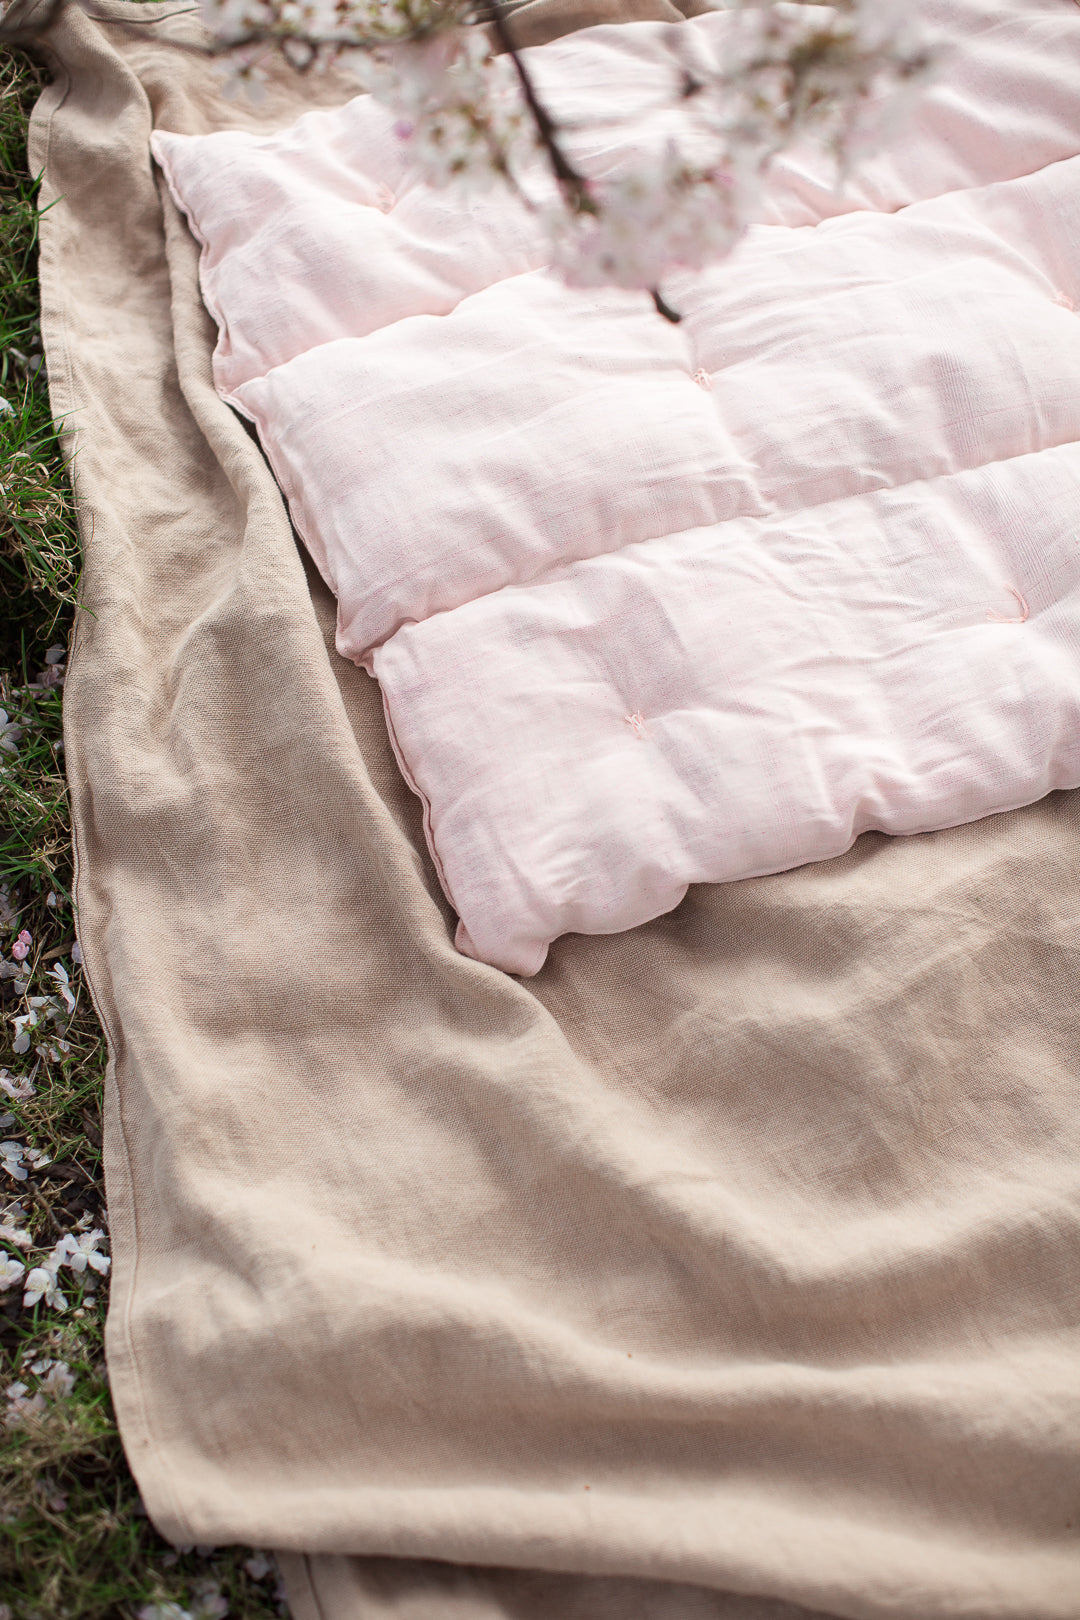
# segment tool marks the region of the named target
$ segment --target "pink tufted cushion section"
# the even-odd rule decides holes
[[[797,153],[778,168],[759,224],[725,263],[664,282],[683,323],[663,323],[643,293],[568,289],[542,267],[534,220],[498,193],[452,212],[411,177],[382,112],[364,97],[338,113],[311,115],[278,138],[155,136],[155,151],[203,244],[203,287],[222,332],[215,363],[220,391],[255,421],[300,531],[339,602],[338,648],[379,678],[398,760],[423,802],[431,852],[460,921],[459,948],[508,971],[533,974],[563,932],[612,933],[670,910],[692,882],[742,879],[841,854],[864,829],[916,834],[1011,808],[1080,782],[1080,228],[1080,116],[1063,92],[1062,57],[1080,71],[1080,15],[1061,14],[1055,38],[1043,26],[1045,5],[955,2],[973,42],[946,90],[930,91],[913,139],[867,165],[845,213]],[[615,104],[622,59],[629,101],[655,90],[666,24],[591,30],[530,53],[551,98],[565,108]],[[655,133],[644,113],[621,130],[576,134],[582,153],[608,173],[641,154]],[[700,50],[722,48],[723,17],[703,17],[674,30]],[[994,140],[989,105],[1008,126],[1015,97],[1042,83],[1008,147]]]

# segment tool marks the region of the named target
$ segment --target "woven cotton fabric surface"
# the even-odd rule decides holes
[[[66,419],[87,554],[84,601],[65,699],[83,953],[111,1045],[106,1152],[115,1273],[108,1364],[126,1448],[151,1516],[177,1542],[242,1542],[281,1548],[301,1620],[608,1620],[791,1620],[807,1612],[863,1620],[1075,1620],[1080,1581],[1076,1517],[1078,1243],[1076,950],[1080,944],[1080,816],[1075,793],[925,838],[863,837],[842,859],[751,882],[694,887],[678,910],[622,937],[563,938],[528,985],[458,954],[415,804],[396,769],[371,678],[335,653],[333,598],[299,556],[280,495],[255,444],[212,386],[213,328],[198,295],[196,246],[149,165],[150,130],[285,129],[316,95],[340,105],[350,87],[277,78],[261,107],[224,102],[212,67],[167,47],[196,26],[167,7],[117,6],[63,18],[50,42],[58,77],[34,117],[32,166],[44,169],[43,326],[55,411]],[[1056,0],[948,3],[932,13],[962,46],[949,82],[926,91],[920,115],[948,178],[975,147],[1003,181],[1046,165],[1075,155],[1076,9]],[[865,170],[853,195],[880,211],[912,202],[912,151],[901,146]],[[802,223],[829,189],[808,159],[792,159],[772,195],[773,222]]]

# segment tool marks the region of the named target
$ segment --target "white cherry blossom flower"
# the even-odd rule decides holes
[[[0,1211],[0,1240],[20,1249],[28,1249],[33,1245],[30,1233],[19,1225],[26,1219],[26,1211],[21,1204],[15,1203]]]
[[[48,1022],[59,1028],[67,1028],[68,1013],[54,996],[35,996],[28,999],[28,1012],[11,1019],[17,1032],[12,1049],[21,1056],[28,1050],[31,1038],[30,1031]]]
[[[0,1167],[18,1181],[24,1181],[28,1179],[28,1172],[23,1163],[23,1158],[25,1150],[24,1145],[15,1141],[8,1140],[0,1143]]]
[[[578,214],[569,228],[560,231],[558,209],[544,210],[554,241],[554,262],[569,285],[616,285],[628,288],[655,286],[670,266],[698,269],[727,250],[741,233],[743,223],[731,176],[724,170],[700,170],[686,162],[673,138],[659,158],[602,186],[593,184],[588,188],[599,208],[598,214]]]
[[[394,132],[409,144],[410,156],[430,184],[455,187],[460,191],[486,190],[509,180],[516,168],[527,161],[536,148],[535,133],[510,75],[508,59],[492,56],[489,42],[475,30],[451,27],[423,39],[392,43],[374,48],[357,66],[358,75],[370,93],[400,115]]]
[[[23,735],[23,729],[10,721],[7,712],[0,707],[0,749],[16,754],[18,753],[18,743]]]
[[[190,1604],[191,1620],[224,1620],[229,1612],[228,1602],[221,1591],[219,1583],[211,1579],[201,1579],[194,1584]]]
[[[63,1312],[67,1310],[67,1300],[57,1282],[57,1272],[59,1267],[54,1257],[50,1257],[43,1265],[34,1268],[27,1274],[23,1303],[27,1309],[34,1306],[42,1299],[47,1308]]]
[[[99,1244],[104,1241],[104,1234],[99,1228],[78,1237],[70,1233],[61,1238],[56,1245],[53,1252],[59,1264],[64,1264],[77,1273],[82,1273],[89,1267],[102,1275],[107,1274],[111,1263],[109,1257],[97,1251]]]
[[[32,1396],[28,1396],[28,1386],[20,1381],[7,1386],[5,1393],[7,1401],[7,1410],[5,1414],[5,1427],[11,1429],[23,1426],[27,1418],[35,1416],[44,1410],[47,1404],[44,1396],[39,1392]]]
[[[53,1400],[66,1399],[74,1390],[75,1379],[66,1362],[56,1361],[41,1380],[40,1390]]]
[[[75,997],[71,989],[68,973],[62,962],[57,962],[49,971],[49,976],[55,981],[57,989],[70,1015],[75,1009]]]
[[[35,1089],[31,1076],[12,1077],[7,1069],[0,1069],[0,1089],[14,1101],[22,1103],[35,1095]]]
[[[33,1009],[27,1013],[14,1017],[12,1021],[16,1033],[12,1045],[13,1051],[18,1055],[23,1055],[29,1050],[31,1037],[29,1031],[38,1025],[38,1013]]]
[[[22,1263],[6,1255],[0,1258],[0,1292],[6,1291],[21,1282],[26,1269]]]

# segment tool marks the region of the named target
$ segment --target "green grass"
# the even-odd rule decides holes
[[[77,598],[80,550],[41,367],[35,258],[37,219],[35,187],[26,176],[26,120],[45,79],[30,61],[0,57],[0,399],[0,505],[0,702],[15,749],[0,747],[0,1070],[13,1086],[30,1079],[34,1092],[16,1101],[0,1091],[0,1139],[42,1156],[21,1182],[0,1167],[0,1219],[15,1236],[0,1234],[0,1263],[39,1264],[65,1234],[107,1229],[100,1152],[105,1045],[77,964],[71,892],[71,851],[61,729],[64,652]],[[109,1398],[102,1351],[107,1279],[88,1267],[58,1272],[67,1308],[23,1304],[26,1277],[0,1295],[0,1620],[133,1620],[146,1605],[165,1605],[159,1620],[208,1620],[227,1613],[255,1620],[284,1613],[274,1569],[263,1570],[250,1549],[171,1549],[150,1526],[125,1463]],[[16,1019],[43,996],[27,1052],[16,1052]],[[76,1008],[69,1018],[52,973],[59,963],[68,974]],[[17,962],[11,949],[24,929],[32,941],[25,961]],[[25,1385],[22,1397],[7,1398],[12,1385]]]

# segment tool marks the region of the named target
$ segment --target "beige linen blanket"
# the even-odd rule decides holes
[[[88,560],[66,705],[82,951],[110,1044],[106,1154],[115,1272],[108,1344],[110,1374],[128,1456],[155,1524],[176,1542],[243,1542],[281,1549],[297,1620],[798,1620],[1075,1620],[1080,1613],[1080,1273],[1077,1134],[1080,799],[1074,793],[953,831],[901,840],[866,834],[842,860],[690,894],[679,910],[625,936],[563,939],[528,984],[458,955],[413,802],[390,754],[375,683],[333,651],[333,603],[300,558],[277,489],[250,434],[213,392],[193,240],[157,184],[146,147],[151,128],[282,127],[313,102],[345,99],[344,81],[275,77],[262,104],[225,100],[213,65],[169,47],[198,33],[183,7],[100,1],[93,18],[67,12],[49,42],[56,79],[34,115],[31,166],[44,172],[41,270],[44,336],[55,412],[65,420]],[[1052,14],[1059,0],[1017,0],[1011,11]],[[534,39],[559,30],[533,0]]]

